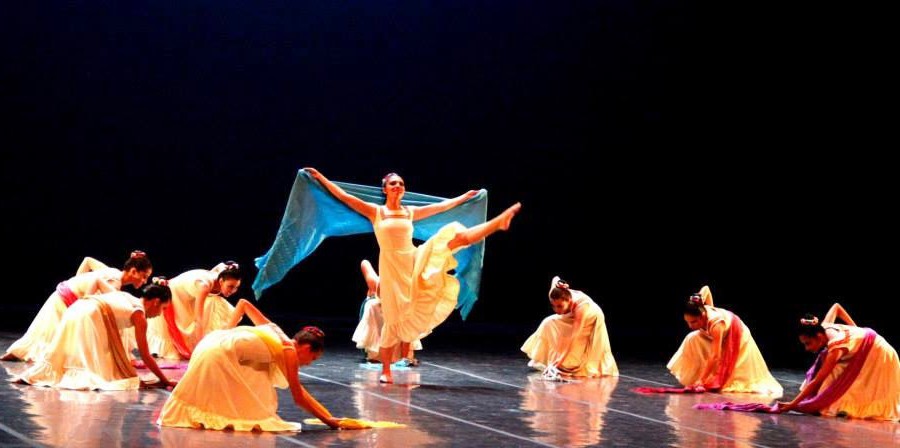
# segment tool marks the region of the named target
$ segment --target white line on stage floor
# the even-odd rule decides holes
[[[677,425],[673,423],[634,413],[613,408],[606,405],[606,409],[613,412],[672,427],[678,429],[686,429],[714,437],[736,442],[742,442],[754,446],[764,448],[769,448],[768,446],[736,438],[683,425]],[[488,382],[499,384],[518,389],[524,389],[524,387],[509,383],[484,377],[468,372],[443,366],[430,362],[422,362],[423,365],[427,365],[469,376]],[[555,397],[582,404],[593,406],[597,404],[592,402],[574,399],[552,392],[542,392]],[[652,383],[663,384],[653,381],[646,381]],[[626,377],[632,379],[641,379],[633,377]]]
[[[432,366],[466,375],[486,381],[504,385],[515,388],[525,389],[519,386],[484,377],[468,372],[443,366],[429,362],[422,362],[423,365],[432,365]],[[876,428],[869,427],[864,424],[860,425],[855,425],[853,420],[843,419],[834,419],[842,424],[853,424],[856,428],[884,434],[895,434],[891,431],[886,431]],[[645,383],[650,383],[665,386],[672,386],[668,384],[651,380],[620,374],[618,377]],[[590,404],[590,402],[584,402],[556,394],[552,394],[571,401],[580,402],[584,404]],[[621,411],[609,408],[612,411],[631,415],[626,411]],[[649,419],[652,421],[656,421],[649,417],[635,415],[636,417]],[[657,422],[673,426],[671,422],[659,421]],[[721,395],[720,393],[709,392],[710,394]],[[705,431],[688,428],[697,431],[703,432]],[[764,445],[755,445],[759,447]]]
[[[7,433],[31,446],[35,447],[39,447],[43,448],[45,446],[38,443],[24,435],[10,428],[2,423],[0,423],[0,429]]]
[[[542,442],[526,437],[500,430],[483,425],[436,411],[420,406],[407,403],[379,394],[372,392],[360,387],[355,387],[351,385],[301,372],[299,375],[328,383],[340,385],[351,389],[358,390],[375,397],[417,410],[465,424],[513,438],[542,446],[557,448],[556,446]]]
[[[784,378],[776,377],[774,377],[778,380],[784,382],[795,384],[802,384],[802,381],[798,381]]]

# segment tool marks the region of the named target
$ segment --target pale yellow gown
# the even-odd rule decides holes
[[[138,376],[123,376],[116,367],[110,344],[122,342],[110,340],[98,303],[94,299],[102,300],[111,308],[121,341],[126,330],[133,327],[132,315],[138,312],[144,313],[142,301],[125,292],[118,291],[105,294],[95,295],[78,300],[66,310],[46,350],[39,359],[16,379],[37,386],[46,386],[65,389],[92,390],[133,390],[139,388],[140,381]]]
[[[54,332],[67,308],[61,295],[54,291],[47,299],[22,337],[10,345],[7,351],[23,361],[33,361],[37,359],[50,342]],[[122,271],[114,268],[106,268],[77,275],[66,281],[69,287],[76,296],[80,298],[106,290],[111,291],[121,289],[121,283]]]
[[[726,334],[733,323],[724,309],[705,305],[708,321],[707,328],[690,332],[685,338],[677,351],[667,364],[669,370],[682,385],[691,386],[700,380],[699,376],[712,352],[712,338],[709,331],[713,326],[722,325]],[[775,398],[783,395],[783,388],[771,374],[748,327],[741,321],[742,331],[738,358],[731,377],[723,385],[721,392],[744,392],[771,395]]]
[[[215,316],[233,311],[233,307],[219,296],[208,295],[212,290],[219,273],[213,270],[196,269],[185,272],[169,280],[168,285],[172,293],[172,302],[170,306],[174,309],[175,321],[188,349],[192,350],[202,337],[203,331],[196,326],[195,304],[199,297],[207,295],[203,310],[212,310]],[[164,316],[160,315],[149,320],[147,337],[150,352],[161,358],[170,359],[182,359],[175,347]],[[224,329],[219,319],[207,319],[207,329],[217,326]],[[226,306],[222,307],[223,301]]]
[[[426,336],[449,316],[456,306],[460,287],[458,279],[446,273],[458,265],[453,253],[463,247],[452,250],[448,247],[449,242],[466,227],[456,221],[446,225],[424,243],[417,247],[413,243],[412,237],[413,231],[412,210],[407,209],[408,216],[399,217],[385,216],[386,207],[382,206],[377,209],[373,227],[380,249],[378,271],[380,278],[380,297],[384,322],[381,334],[381,347],[391,347],[401,342],[413,342]]]
[[[232,315],[236,307],[227,301],[229,300],[217,294],[209,294],[204,303],[204,314],[206,318],[206,324],[204,328],[204,334],[208,333],[215,330],[227,329]]]
[[[282,420],[277,414],[278,402],[275,387],[285,389],[290,387],[282,371],[285,366],[278,365],[266,343],[248,327],[241,326],[228,330],[217,330],[206,335],[195,348],[187,370],[164,405],[157,423],[163,426],[243,431],[299,431],[302,424]],[[276,324],[271,323],[255,327],[287,343],[291,341]]]
[[[844,394],[820,413],[829,416],[845,415],[849,417],[900,421],[900,362],[896,351],[882,336],[878,335],[856,380]],[[822,384],[819,390],[823,391],[842,374],[848,363],[857,353],[865,334],[864,328],[839,324],[823,324],[828,338],[828,351],[843,348],[848,350]]]
[[[600,307],[588,296],[579,290],[570,290],[572,297],[572,308],[570,312],[563,315],[554,314],[544,319],[536,331],[526,341],[520,349],[530,358],[529,366],[539,370],[545,369],[547,365],[561,355],[566,342],[570,339],[572,345],[568,355],[558,366],[560,371],[573,376],[593,377],[618,375],[617,364],[611,352],[611,348],[604,315]],[[583,325],[578,334],[574,334],[574,315],[576,308],[583,313]]]

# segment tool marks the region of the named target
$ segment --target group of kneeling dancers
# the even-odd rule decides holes
[[[153,277],[153,267],[146,253],[133,251],[120,271],[88,256],[72,278],[58,284],[22,337],[11,345],[1,360],[33,363],[11,381],[68,389],[101,390],[129,390],[144,387],[174,387],[156,422],[163,426],[215,429],[278,431],[300,430],[300,423],[283,421],[277,414],[277,388],[289,388],[295,403],[331,428],[357,429],[373,426],[362,420],[336,418],[301,385],[297,371],[323,354],[325,334],[321,329],[307,325],[290,338],[250,302],[241,298],[234,306],[225,300],[241,287],[241,270],[236,262],[224,262],[211,269],[190,270],[172,278]],[[453,253],[507,228],[522,206],[518,202],[490,220],[468,228],[456,222],[447,224],[420,246],[413,245],[413,222],[455,208],[477,195],[475,191],[428,205],[410,206],[400,203],[406,190],[403,179],[393,172],[382,179],[383,205],[363,200],[349,193],[316,170],[308,167],[304,172],[348,208],[371,221],[380,250],[377,270],[365,259],[360,265],[368,292],[353,339],[369,360],[381,362],[380,383],[393,383],[392,365],[416,366],[421,341],[455,309],[460,283],[451,273],[457,265]],[[900,421],[900,361],[894,348],[873,330],[858,326],[841,305],[835,303],[822,320],[810,314],[799,320],[798,337],[806,350],[818,356],[794,399],[767,404],[716,403],[704,407],[761,412],[800,412],[819,415]],[[746,324],[734,313],[714,305],[709,287],[704,287],[685,302],[684,319],[691,331],[667,365],[682,388],[637,388],[643,392],[745,392],[780,399],[784,390],[769,370]],[[530,366],[541,371],[543,379],[618,376],[602,309],[588,295],[555,276],[550,285],[549,302],[553,312],[521,346]],[[189,360],[186,372],[177,382],[167,377],[155,359]],[[159,381],[145,383],[136,371],[145,366]],[[121,290],[126,284],[134,288],[138,297]],[[253,326],[238,326],[246,316]]]

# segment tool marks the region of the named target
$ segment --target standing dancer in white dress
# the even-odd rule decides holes
[[[134,250],[125,262],[122,270],[109,267],[97,260],[87,256],[78,268],[75,276],[57,285],[56,289],[48,298],[22,337],[9,346],[5,354],[0,359],[4,361],[33,361],[37,359],[49,343],[66,309],[79,299],[89,295],[117,291],[124,285],[130,285],[136,288],[143,286],[152,273],[152,265],[145,252]]]
[[[457,266],[454,254],[457,250],[480,241],[497,231],[507,230],[513,217],[522,207],[518,202],[487,222],[468,228],[457,222],[449,223],[418,247],[413,244],[413,222],[448,210],[462,204],[475,196],[478,191],[472,190],[455,198],[419,207],[402,205],[401,200],[406,190],[403,179],[395,173],[388,174],[382,180],[383,191],[386,197],[385,205],[367,202],[347,192],[313,168],[304,169],[340,201],[372,222],[380,250],[378,269],[380,280],[379,289],[384,322],[381,334],[380,353],[383,365],[379,382],[392,383],[391,360],[395,345],[401,344],[400,353],[408,353],[410,343],[425,336],[446,319],[456,306],[460,287],[458,279],[447,273]]]

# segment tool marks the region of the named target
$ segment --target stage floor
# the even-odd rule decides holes
[[[168,391],[96,392],[58,390],[11,383],[7,379],[27,366],[21,363],[2,362],[0,393],[0,446],[134,447],[153,446],[190,447],[231,446],[254,447],[418,447],[422,446],[509,447],[541,446],[562,447],[695,447],[699,446],[814,447],[900,446],[900,423],[863,421],[798,415],[773,415],[694,410],[694,403],[728,400],[741,402],[760,401],[758,396],[730,394],[676,395],[641,395],[630,390],[636,386],[673,385],[673,380],[662,364],[619,361],[621,377],[583,380],[569,383],[541,382],[538,372],[527,369],[524,355],[514,353],[480,353],[477,346],[468,351],[427,350],[419,355],[421,366],[395,371],[395,385],[378,384],[379,365],[363,363],[361,352],[347,348],[329,348],[320,360],[301,370],[301,381],[334,415],[405,423],[405,428],[350,431],[329,430],[323,426],[307,425],[301,433],[244,433],[157,427],[153,421],[167,397]],[[295,406],[287,390],[279,390],[280,416],[291,422],[312,417]],[[796,393],[804,372],[773,369],[789,397]],[[0,334],[0,352],[18,335]]]

